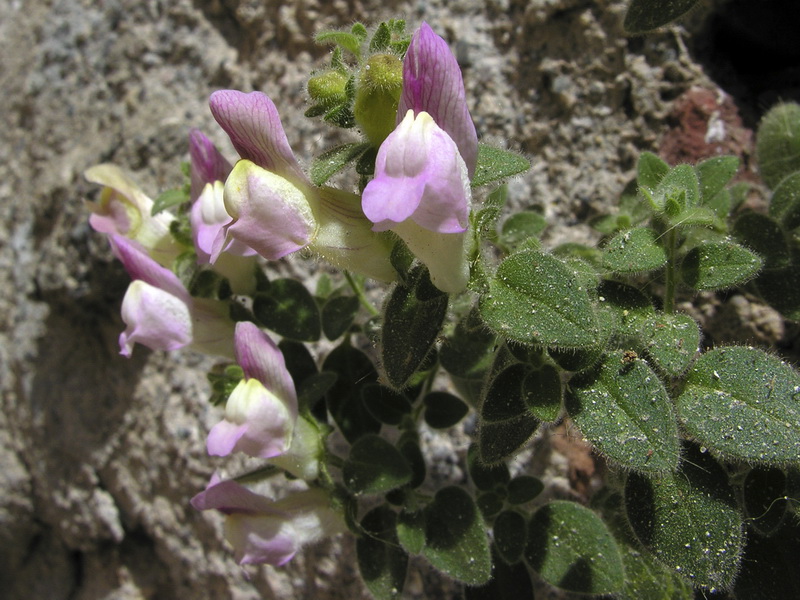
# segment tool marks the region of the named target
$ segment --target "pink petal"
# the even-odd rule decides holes
[[[274,502],[263,496],[254,493],[235,481],[231,480],[221,481],[215,477],[211,481],[206,489],[192,498],[191,503],[194,508],[198,510],[216,509],[226,514],[232,514],[238,512],[250,514],[264,513],[286,516],[285,511],[273,509]]]
[[[232,168],[230,164],[221,154],[213,143],[198,129],[191,129],[189,136],[189,147],[191,163],[191,197],[192,201],[198,198],[206,184],[218,181],[224,182]]]
[[[300,543],[290,522],[278,517],[261,515],[255,516],[236,514],[226,518],[224,529],[226,538],[234,548],[234,556],[239,564],[271,564],[277,566],[283,566],[292,559],[300,548]]]
[[[362,196],[362,207],[367,217],[376,224],[373,230],[380,231],[390,229],[409,218],[426,229],[440,233],[459,233],[467,229],[471,194],[465,165],[453,140],[424,111],[415,117],[410,109],[404,119],[382,144],[377,155],[374,179],[367,185]]]
[[[225,227],[224,245],[215,243],[212,261],[234,240],[238,240],[269,260],[276,260],[306,246],[312,237],[316,228],[316,221],[306,193],[288,180],[247,160],[241,160],[236,164],[225,185],[224,199],[227,212],[233,217],[233,221]]]
[[[293,154],[283,129],[277,109],[269,97],[260,92],[245,93],[233,90],[220,90],[211,95],[210,106],[213,116],[226,132],[240,156],[299,185],[311,185]]]
[[[119,340],[122,355],[130,357],[134,343],[140,343],[154,350],[173,350],[188,345],[192,340],[192,321],[189,308],[184,300],[141,280],[136,280],[130,284],[123,300],[121,312],[123,321],[127,324],[126,330],[121,334]]]
[[[457,62],[444,39],[437,35],[425,22],[413,37],[404,60],[404,79],[403,90],[398,107],[397,120],[399,124],[410,108],[417,114],[423,111],[428,112],[442,129],[454,140],[465,163],[470,179],[474,173],[477,159],[477,135],[468,109],[462,75]]]
[[[295,385],[285,365],[285,361],[282,353],[269,336],[251,322],[242,321],[236,324],[234,338],[236,362],[242,367],[246,377],[257,379],[270,391],[283,401],[295,419],[297,415],[297,399]]]
[[[271,458],[280,455],[290,447],[295,418],[281,399],[270,392],[257,379],[248,379],[240,382],[229,397],[226,405],[225,420],[213,427],[207,439],[208,454],[224,456],[236,451],[258,458]]]
[[[154,287],[159,288],[178,298],[186,304],[190,303],[190,296],[176,275],[171,271],[160,265],[147,254],[139,244],[120,235],[110,235],[109,239],[114,253],[119,259],[132,279],[141,280]]]
[[[215,249],[220,249],[225,237],[224,228],[232,222],[232,218],[225,209],[223,195],[223,184],[220,180],[205,185],[192,205],[190,213],[190,221],[192,228],[194,245],[197,254],[198,264],[207,264],[211,262],[211,256],[215,256]],[[255,251],[237,240],[232,240],[225,249],[226,253],[238,256],[255,256]]]

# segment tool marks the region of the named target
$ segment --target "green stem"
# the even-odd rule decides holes
[[[348,271],[344,271],[345,278],[354,292],[362,306],[364,306],[372,316],[377,316],[381,313],[369,302],[364,294],[363,289],[357,283]]]
[[[665,276],[665,287],[664,310],[665,314],[670,314],[674,312],[675,308],[676,277],[676,268],[675,261],[677,234],[676,228],[672,227],[667,233],[667,262]]]

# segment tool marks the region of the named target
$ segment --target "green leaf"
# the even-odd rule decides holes
[[[442,367],[452,375],[469,379],[481,379],[490,366],[493,359],[496,336],[486,328],[479,315],[477,308],[473,308],[468,315],[457,324],[453,333],[446,338],[440,349],[440,360]]]
[[[517,363],[501,371],[489,384],[480,412],[478,439],[481,459],[487,463],[497,463],[509,457],[523,446],[537,430],[540,421],[528,412],[522,390],[522,383],[525,377],[531,370],[527,365]]]
[[[506,202],[507,196],[507,186],[504,184],[499,186],[489,194],[481,207],[470,215],[470,219],[479,238],[495,239],[496,235],[496,223]]]
[[[354,296],[337,296],[327,300],[322,308],[321,317],[322,329],[328,339],[334,341],[348,331],[359,308],[359,300]]]
[[[655,316],[655,310],[651,301],[645,294],[636,288],[616,281],[606,280],[598,287],[598,295],[602,308],[610,314],[614,322],[613,326],[616,336],[621,347],[638,344],[642,333],[646,331],[646,326],[650,318]]]
[[[536,498],[544,490],[544,484],[538,477],[524,476],[518,476],[508,482],[507,490],[508,492],[507,500],[510,505],[520,505],[528,502]]]
[[[536,237],[547,227],[547,222],[543,215],[537,212],[527,210],[512,215],[505,220],[502,227],[500,241],[504,244],[512,248],[532,237]]]
[[[603,454],[626,469],[657,474],[677,469],[680,452],[677,422],[669,396],[659,378],[645,362],[637,358],[630,358],[622,352],[610,353],[598,369],[580,374],[572,379],[568,388],[566,409],[585,437]]]
[[[467,461],[468,472],[471,480],[479,490],[487,491],[505,487],[510,482],[510,474],[508,468],[504,463],[494,464],[488,464],[483,461],[480,456],[480,452],[477,444],[473,444],[468,448]]]
[[[420,554],[425,544],[425,513],[421,511],[415,512],[402,511],[398,516],[396,528],[399,542],[406,551],[412,554]]]
[[[696,5],[699,0],[644,0],[631,0],[624,21],[624,30],[630,34],[638,34],[645,33],[666,25],[684,15]]]
[[[410,415],[412,407],[408,399],[404,395],[377,383],[370,383],[361,387],[361,392],[363,403],[367,410],[374,418],[383,423],[395,426],[400,425],[404,417]]]
[[[764,265],[765,269],[786,267],[790,264],[791,256],[783,231],[779,224],[771,217],[750,211],[743,214],[736,220],[733,231],[735,236],[758,255],[764,259]]]
[[[337,374],[328,371],[320,373],[314,374],[296,384],[299,406],[311,410],[325,395],[333,386],[338,378]]]
[[[796,171],[800,170],[800,106],[796,102],[776,105],[764,116],[759,126],[757,134],[756,151],[759,169],[763,181],[773,190],[783,178]]]
[[[263,326],[284,337],[301,341],[315,341],[319,339],[321,326],[319,310],[312,296],[303,284],[296,280],[287,278],[272,281],[268,291],[255,294],[253,305],[253,312],[255,316]]]
[[[624,582],[624,570],[619,548],[603,521],[590,510],[573,502],[563,501],[554,501],[542,507],[534,513],[529,524],[525,557],[529,565],[548,583],[569,591],[588,594],[614,594],[622,589]]]
[[[700,188],[701,200],[703,204],[709,203],[730,181],[737,172],[739,165],[739,158],[735,156],[720,156],[707,159],[699,163],[695,168],[697,172],[700,183]]]
[[[526,374],[522,383],[522,394],[526,405],[531,414],[541,421],[548,422],[555,422],[560,417],[563,392],[562,387],[560,370],[550,364],[544,364],[538,369]]]
[[[361,526],[364,532],[356,541],[356,549],[359,568],[362,578],[376,600],[389,600],[401,597],[406,576],[408,556],[399,543],[396,531],[396,514],[387,505],[381,505],[368,512],[361,521]]]
[[[618,233],[603,247],[603,265],[609,270],[620,273],[639,273],[658,269],[666,263],[667,257],[665,249],[658,243],[658,235],[653,229],[641,227]]]
[[[653,193],[652,200],[655,208],[677,222],[683,222],[691,215],[691,211],[699,204],[699,181],[696,171],[689,165],[678,165],[670,170],[661,180]]]
[[[503,498],[497,492],[484,492],[477,495],[476,503],[482,516],[488,520],[490,519],[502,511],[504,504]]]
[[[421,552],[435,568],[455,579],[469,585],[481,585],[490,579],[492,565],[490,551],[484,524],[472,498],[463,488],[451,486],[439,490],[436,494],[434,501],[426,507],[425,545]]]
[[[785,177],[777,186],[770,200],[769,212],[770,216],[780,220],[786,229],[792,230],[796,228],[800,223],[800,170]]]
[[[368,412],[362,400],[361,390],[364,386],[377,381],[378,375],[370,359],[362,352],[343,342],[328,355],[322,365],[322,370],[335,372],[339,377],[326,395],[327,408],[347,441],[352,443],[366,433],[377,433],[382,425]]]
[[[513,152],[479,143],[476,168],[471,184],[473,188],[516,175],[526,171],[530,168],[530,162],[522,156]]]
[[[800,265],[791,265],[783,268],[766,269],[760,273],[754,283],[759,293],[771,306],[779,311],[785,318],[795,321],[800,321]]]
[[[799,461],[800,455],[800,374],[784,362],[757,349],[745,347],[723,347],[707,352],[699,357],[688,374],[683,392],[677,399],[678,411],[688,432],[704,445],[725,456],[765,464],[780,464]]]
[[[684,283],[696,290],[711,290],[729,288],[743,283],[750,279],[761,269],[762,261],[756,254],[741,246],[731,242],[708,242],[695,247],[686,256],[681,265],[681,273]]]
[[[361,436],[353,445],[349,456],[342,469],[344,485],[355,494],[372,494],[384,492],[400,487],[410,481],[412,474],[411,469],[407,462],[397,448],[380,436],[372,434]]]
[[[492,571],[490,581],[482,586],[466,586],[464,592],[464,600],[534,600],[534,591],[532,581],[527,569],[522,561],[510,566],[499,558],[495,544],[492,548]]]
[[[668,567],[659,563],[649,556],[629,547],[622,549],[623,560],[625,569],[625,584],[621,593],[617,596],[617,600],[694,600],[694,589],[689,582]]]
[[[163,211],[187,202],[190,200],[189,196],[184,188],[177,188],[168,190],[159,195],[154,201],[151,210],[151,215],[155,216],[156,215]]]
[[[493,526],[493,535],[497,551],[502,560],[508,564],[514,564],[520,561],[527,542],[526,534],[527,526],[526,520],[524,516],[518,512],[513,510],[509,510],[499,513],[495,519]]]
[[[425,409],[424,419],[429,426],[436,429],[445,429],[454,426],[464,418],[470,409],[467,404],[457,397],[446,392],[431,392],[424,397],[423,402]]]
[[[654,480],[633,472],[628,475],[625,487],[625,504],[630,524],[640,542],[651,551],[660,562],[680,573],[698,587],[727,590],[732,584],[737,572],[744,543],[741,519],[725,472],[708,453],[704,453],[695,447],[687,449],[681,471],[664,475]]]
[[[420,448],[418,436],[414,433],[407,431],[403,433],[398,441],[397,446],[403,456],[412,468],[412,477],[406,487],[414,489],[420,486],[424,483],[426,476],[426,465],[424,457]]]
[[[787,479],[786,474],[783,470],[776,468],[761,468],[755,467],[748,472],[743,485],[743,502],[749,526],[755,529],[760,535],[769,536],[775,534],[786,518],[788,505],[787,500]]]
[[[650,317],[647,321],[644,337],[644,349],[651,360],[669,376],[677,376],[685,371],[698,349],[700,341],[700,331],[696,321],[687,315],[678,313],[666,314],[660,313]]]
[[[388,26],[385,22],[380,23],[371,40],[369,48],[371,53],[381,52],[387,49],[391,40],[391,33]]]
[[[315,37],[316,43],[330,43],[335,44],[349,51],[357,57],[360,56],[360,50],[361,44],[364,38],[359,35],[360,31],[352,33],[341,31],[325,31],[318,33]]]
[[[489,292],[481,297],[479,307],[482,318],[492,329],[517,342],[568,348],[591,346],[595,342],[598,332],[587,290],[580,284],[575,274],[560,260],[551,255],[532,250],[526,250],[513,255],[501,263],[494,278],[489,281]]]
[[[370,148],[370,144],[366,143],[348,143],[329,150],[313,160],[309,172],[310,179],[314,185],[321,186],[329,180],[329,179],[351,162],[357,160],[366,150]]]
[[[399,389],[404,387],[423,362],[433,346],[440,331],[447,311],[448,295],[434,287],[430,280],[427,269],[419,265],[409,273],[407,285],[396,285],[387,303],[381,340],[381,354],[383,367],[390,384]]]
[[[651,152],[644,152],[640,155],[637,167],[637,182],[640,190],[643,188],[652,194],[670,169],[667,163]]]

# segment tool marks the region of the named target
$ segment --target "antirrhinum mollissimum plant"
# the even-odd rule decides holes
[[[598,247],[567,245],[547,251],[537,237],[546,224],[537,213],[523,210],[500,223],[506,188],[480,189],[528,169],[526,158],[478,143],[459,67],[447,44],[425,22],[409,37],[403,21],[393,19],[370,31],[361,25],[316,36],[334,47],[330,65],[310,75],[308,116],[358,132],[363,139],[327,150],[305,172],[292,151],[273,100],[259,92],[215,91],[210,110],[240,155],[232,165],[200,131],[191,131],[187,186],[150,200],[119,168],[103,164],[87,171],[87,178],[105,186],[89,222],[107,236],[133,280],[123,302],[122,353],[129,356],[136,342],[160,351],[188,347],[226,359],[208,375],[220,420],[208,433],[207,452],[220,457],[239,452],[264,462],[262,468],[225,480],[217,475],[191,501],[195,508],[223,513],[225,535],[239,563],[284,565],[306,544],[347,531],[356,536],[359,567],[365,584],[377,599],[402,597],[410,556],[417,556],[464,585],[466,598],[533,598],[531,574],[552,585],[577,593],[622,598],[692,598],[696,589],[744,596],[761,588],[791,598],[798,580],[789,566],[798,546],[797,492],[800,485],[800,375],[775,355],[747,346],[704,347],[698,323],[676,309],[678,294],[736,288],[755,290],[791,319],[798,319],[797,160],[787,167],[800,121],[796,106],[783,106],[766,118],[757,142],[765,180],[773,190],[769,215],[742,211],[735,156],[671,167],[652,153],[641,154],[636,182],[624,193],[617,212],[592,222],[604,238]],[[589,506],[567,500],[539,501],[543,483],[523,470],[512,478],[507,463],[538,432],[569,419],[611,468],[610,480]],[[419,427],[448,430],[471,414],[478,423],[464,462],[469,481],[436,489],[420,444]],[[313,291],[296,278],[270,279],[257,265],[256,254],[270,261],[289,257],[323,259],[342,271],[342,277],[322,277]],[[261,494],[260,481],[284,475],[306,487],[277,498]],[[359,182],[350,191],[326,184],[351,165]],[[389,284],[382,311],[372,306],[365,288]],[[324,337],[335,345],[319,364],[308,347]],[[340,456],[329,441],[336,430],[349,448]]]

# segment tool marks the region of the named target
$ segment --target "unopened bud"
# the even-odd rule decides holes
[[[398,103],[402,91],[403,79],[403,64],[399,57],[391,54],[376,54],[369,58],[359,73],[354,108],[356,122],[371,144],[378,147],[395,128]]]

